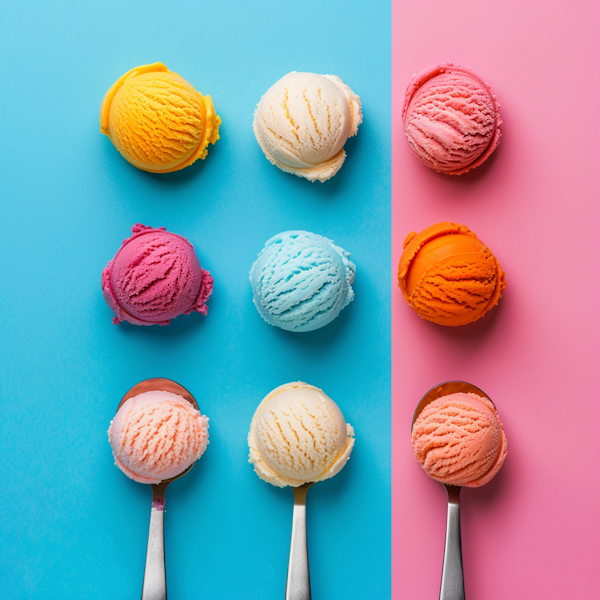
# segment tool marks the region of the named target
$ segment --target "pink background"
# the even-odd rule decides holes
[[[438,599],[445,531],[446,503],[444,487],[427,478],[412,456],[409,437],[412,413],[421,396],[437,382],[461,378],[481,387],[496,402],[508,437],[509,455],[497,478],[483,488],[462,490],[463,556],[467,599],[552,599],[595,600],[600,598],[600,454],[598,381],[600,368],[600,290],[598,221],[600,216],[600,3],[591,1],[413,2],[393,0],[393,278],[405,236],[442,220],[459,222],[471,227],[496,255],[507,275],[507,288],[498,308],[476,324],[459,328],[445,328],[422,321],[407,307],[398,288],[393,287],[393,599]],[[404,93],[413,73],[446,60],[469,67],[490,83],[502,106],[503,137],[499,148],[485,166],[461,178],[440,175],[422,166],[411,153],[403,134],[401,115]]]

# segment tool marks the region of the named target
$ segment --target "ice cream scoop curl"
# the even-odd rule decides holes
[[[268,160],[283,171],[313,181],[326,181],[335,175],[342,165],[346,157],[344,146],[348,138],[357,134],[358,127],[362,120],[361,100],[338,76],[291,72],[275,83],[262,97],[255,112],[253,126],[256,139]]]
[[[156,484],[179,475],[191,466],[205,452],[208,442],[208,418],[202,414],[183,397],[166,391],[150,391],[128,399],[119,409],[108,430],[108,436],[115,460],[115,464],[130,478],[141,483]]]
[[[432,478],[444,484],[471,487],[478,487],[490,481],[497,473],[503,464],[507,454],[507,442],[499,416],[493,404],[487,399],[471,393],[456,393],[438,398],[426,406],[417,418],[413,426],[411,443],[415,457],[427,474]]]
[[[506,285],[504,273],[493,254],[470,229],[460,224],[443,222],[427,228],[417,235],[413,232],[407,236],[398,269],[398,282],[406,301],[420,317],[441,325],[458,326],[473,322],[482,317],[497,304]]]
[[[197,160],[206,158],[208,143],[214,144],[219,138],[220,117],[216,113],[211,96],[204,96],[179,75],[168,70],[164,64],[158,63],[136,67],[120,77],[105,95],[100,112],[101,132],[109,137],[117,149],[128,162],[142,170],[155,173],[166,173],[183,169]]]
[[[441,173],[452,175],[461,175],[485,162],[492,154],[500,142],[502,120],[499,113],[500,106],[489,85],[470,70],[449,63],[426,69],[415,75],[407,89],[402,113],[406,138],[413,152],[425,165]]]
[[[248,438],[250,452],[249,462],[253,464],[257,474],[265,481],[279,487],[291,486],[297,487],[305,483],[321,481],[332,477],[344,467],[354,447],[354,431],[351,425],[347,424],[338,406],[320,389],[302,382],[295,382],[280,386],[267,395],[257,409],[253,417]]]

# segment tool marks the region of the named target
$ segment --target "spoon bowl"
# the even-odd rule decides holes
[[[465,600],[464,581],[462,562],[461,529],[460,522],[460,496],[461,486],[444,484],[448,497],[448,508],[445,547],[440,594],[440,600]],[[455,380],[442,383],[430,389],[422,398],[416,408],[413,417],[411,427],[411,432],[416,420],[427,405],[441,397],[457,393],[475,394],[492,402],[488,395],[479,388],[467,382]]]
[[[153,498],[152,502],[147,552],[142,594],[142,600],[166,600],[167,596],[165,556],[164,547],[164,523],[165,493],[169,484],[188,473],[192,469],[193,463],[181,473],[173,477],[152,485]],[[169,392],[178,395],[190,403],[194,408],[198,410],[197,402],[188,390],[174,381],[163,378],[152,378],[143,381],[132,387],[123,397],[117,408],[117,412],[126,401],[143,393],[155,391]]]
[[[195,409],[199,410],[197,402],[188,390],[179,384],[171,380],[164,378],[150,378],[139,383],[134,386],[124,395],[117,408],[117,412],[126,401],[131,398],[147,392],[158,391],[168,392],[180,396],[191,404]],[[157,484],[152,484],[153,494],[155,497],[157,492],[162,493],[162,497],[164,502],[164,493],[168,485],[186,474],[190,471],[194,464],[193,462],[190,466],[181,473],[171,478],[164,480]]]

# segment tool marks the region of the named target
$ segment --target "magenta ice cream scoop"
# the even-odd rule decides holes
[[[193,246],[183,237],[169,232],[163,227],[157,229],[137,224],[132,229],[132,236],[122,242],[121,247],[102,273],[102,287],[105,300],[116,315],[112,321],[116,324],[125,321],[137,325],[168,325],[173,318],[196,311],[206,316],[208,309],[206,302],[213,290],[213,278],[207,270],[201,268]]]
[[[407,89],[403,111],[403,118],[405,133],[411,149],[425,165],[439,172],[454,175],[460,175],[480,165],[488,159],[500,142],[502,121],[499,114],[500,106],[487,83],[470,70],[449,64],[431,67],[415,75]]]

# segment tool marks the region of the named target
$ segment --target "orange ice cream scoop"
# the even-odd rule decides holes
[[[420,317],[441,325],[456,326],[467,324],[481,318],[497,303],[506,284],[504,274],[498,262],[490,250],[464,225],[444,222],[429,227],[418,234],[413,232],[407,236],[399,265],[398,276],[399,285],[406,300]]]
[[[144,65],[130,70],[117,80],[105,95],[100,112],[101,132],[109,137],[117,149],[128,162],[142,170],[155,173],[165,173],[183,169],[199,159],[206,158],[208,143],[214,144],[219,138],[220,117],[216,113],[211,97],[203,95],[176,73],[170,72],[164,64],[159,62],[149,65]]]

